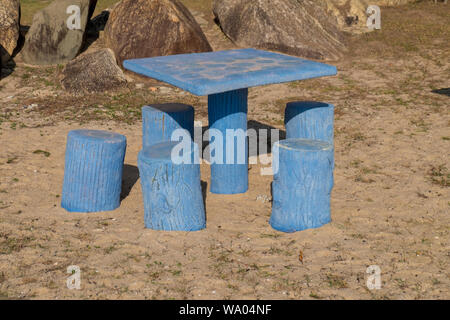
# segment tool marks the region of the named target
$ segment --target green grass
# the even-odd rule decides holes
[[[443,187],[450,187],[450,174],[446,166],[445,165],[442,165],[438,166],[433,166],[430,170],[428,174],[432,183]]]
[[[8,235],[4,234],[0,234],[0,254],[10,254],[14,252],[17,252],[21,250],[30,244],[34,239],[35,238],[29,237],[19,238],[11,237]]]
[[[33,15],[39,10],[49,5],[52,1],[50,0],[21,0],[21,24],[24,25],[30,25],[32,21]]]
[[[411,4],[404,6],[405,10],[398,10],[398,8],[382,8],[382,25],[380,30],[362,35],[359,41],[359,47],[362,52],[366,52],[372,55],[391,56],[397,56],[410,53],[415,53],[424,47],[437,46],[441,45],[434,42],[435,39],[440,38],[449,40],[449,26],[447,22],[450,6],[436,6],[432,5],[427,1],[420,2]],[[367,46],[360,46],[365,42]]]
[[[312,298],[317,299],[322,299],[322,297],[321,297],[315,293],[313,292],[311,292],[309,296]]]
[[[32,153],[35,154],[43,154],[45,157],[49,157],[51,155],[50,152],[42,150],[36,150]]]
[[[335,275],[331,274],[328,274],[327,277],[327,281],[329,286],[333,288],[339,288],[337,289],[347,288],[348,286],[348,285],[342,276]]]
[[[13,163],[19,158],[16,156],[12,156],[14,157],[8,158],[6,163],[9,164]]]
[[[31,25],[32,19],[34,14],[38,11],[44,8],[50,4],[53,0],[21,0],[21,25]],[[205,13],[211,11],[212,4],[212,0],[181,0],[182,3],[191,9],[201,12]],[[95,16],[102,12],[106,8],[110,7],[119,0],[98,0],[94,14]]]
[[[212,14],[212,0],[181,0],[181,1],[185,6],[191,10],[193,10],[204,13],[205,14]]]
[[[33,15],[38,11],[44,8],[50,4],[53,0],[21,0],[21,25],[30,25],[32,21]],[[118,1],[116,0],[99,0],[97,3],[96,9],[94,13],[94,16],[98,14],[105,9],[111,6]]]

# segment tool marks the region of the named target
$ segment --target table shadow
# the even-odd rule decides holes
[[[270,125],[254,120],[249,120],[247,124],[247,129],[250,130],[252,129],[256,131],[257,145],[255,146],[249,146],[249,156],[267,155],[272,153],[272,148],[274,143],[280,140],[286,139],[286,130],[281,130]],[[209,141],[201,141],[202,147],[201,158],[209,162],[210,156],[205,150],[209,145]],[[261,134],[262,130],[266,130],[267,134],[266,146],[262,144],[264,140]],[[209,127],[204,125],[202,128],[202,138]],[[272,130],[278,130],[279,136],[272,136]],[[199,144],[199,141],[194,141]]]

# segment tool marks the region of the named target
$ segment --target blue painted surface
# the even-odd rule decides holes
[[[206,219],[200,179],[200,165],[193,162],[192,160],[190,164],[175,164],[171,157],[173,149],[179,144],[176,142],[165,142],[143,149],[138,156],[138,164],[144,201],[144,217],[145,227],[153,230],[176,231],[197,231],[206,228]],[[198,164],[199,151],[197,145],[192,143],[190,155],[191,160],[197,159]]]
[[[272,185],[273,201],[270,223],[274,229],[285,232],[293,232],[313,228],[317,228],[331,221],[330,206],[330,197],[333,185],[332,181],[333,167],[333,146],[326,142],[316,140],[300,139],[288,139],[274,143],[273,152],[279,160],[274,162],[274,180]]]
[[[288,102],[285,111],[285,116],[286,138],[300,138],[325,141],[333,145],[334,143],[334,106],[331,104],[319,102],[308,101]]]
[[[245,134],[247,129],[247,113],[248,89],[240,89],[232,91],[208,96],[209,129],[219,131],[223,138],[222,160],[221,163],[211,163],[211,185],[210,192],[218,194],[234,194],[243,193],[248,190],[248,143],[246,138],[239,148],[240,139],[236,138],[227,142],[227,129],[236,130],[241,129]],[[239,149],[244,151],[244,161],[239,161]],[[214,140],[210,138],[210,147]],[[215,156],[211,153],[211,159]],[[227,153],[230,158],[227,161]],[[235,157],[231,157],[232,153]]]
[[[285,110],[285,117],[286,139],[299,138],[325,141],[334,146],[334,105],[322,102],[308,101],[297,101],[288,103]],[[334,154],[333,156],[333,170],[334,168]]]
[[[143,148],[145,148],[156,143],[171,141],[172,133],[177,129],[183,129],[188,130],[192,138],[194,134],[194,109],[192,106],[178,103],[168,103],[166,104],[158,104],[142,107],[143,131]]]
[[[235,50],[175,55],[160,57],[126,60],[122,63],[125,69],[171,84],[199,96],[213,94],[250,87],[335,75],[337,72],[336,67],[329,65],[286,55],[255,49],[241,49]]]
[[[65,167],[61,206],[70,212],[90,212],[109,211],[118,208],[120,204],[120,199],[122,180],[123,163],[126,150],[126,137],[116,133],[106,131],[92,130],[73,130],[68,133],[65,158]]]

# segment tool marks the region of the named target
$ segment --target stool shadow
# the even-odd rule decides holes
[[[270,193],[271,199],[270,204],[271,202],[271,209],[273,206],[273,180],[270,184]]]
[[[121,196],[120,200],[121,202],[128,197],[131,191],[139,178],[139,170],[136,166],[125,164],[123,168],[122,185],[122,189]],[[203,203],[206,212],[206,202],[208,187],[208,183],[202,180],[201,183]]]
[[[122,201],[128,197],[132,189],[136,183],[139,178],[139,171],[137,167],[132,165],[125,164],[123,168],[122,183],[122,189],[121,196],[120,200]]]
[[[205,215],[207,214],[206,209],[206,200],[207,196],[208,184],[207,182],[202,180],[201,182],[202,194],[203,200],[205,211]]]
[[[432,90],[432,93],[434,93],[448,96],[449,98],[450,96],[450,88],[440,88],[442,89],[438,89]]]

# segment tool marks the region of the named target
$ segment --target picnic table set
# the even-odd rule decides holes
[[[198,96],[208,96],[208,113],[209,129],[215,129],[225,137],[228,129],[247,131],[248,88],[259,86],[335,75],[337,71],[334,66],[267,51],[252,49],[239,49],[204,53],[183,54],[159,57],[125,60],[123,64],[124,68],[133,72],[168,83]],[[272,148],[274,179],[272,185],[272,210],[270,224],[274,229],[285,232],[292,232],[319,227],[331,221],[330,206],[330,196],[333,185],[334,155],[334,141],[333,130],[334,106],[328,103],[311,101],[294,101],[287,104],[285,114],[286,139],[276,142]],[[174,231],[196,231],[206,228],[205,208],[201,186],[199,160],[201,148],[193,142],[187,157],[194,161],[186,163],[173,163],[172,154],[179,142],[171,140],[172,133],[178,129],[186,130],[193,139],[195,107],[186,104],[169,102],[165,104],[151,105],[142,107],[143,147],[138,156],[138,165],[143,196],[145,227],[153,230]],[[127,144],[125,136],[112,132],[96,130],[73,130],[68,133],[66,149],[64,179],[61,206],[70,212],[89,212],[110,211],[119,207],[121,190],[123,165]],[[243,147],[237,144],[227,145],[228,140],[222,142],[223,156],[232,149],[236,158],[240,146],[246,150],[245,163],[211,163],[210,192],[217,194],[236,194],[248,192],[248,142],[246,138]]]

